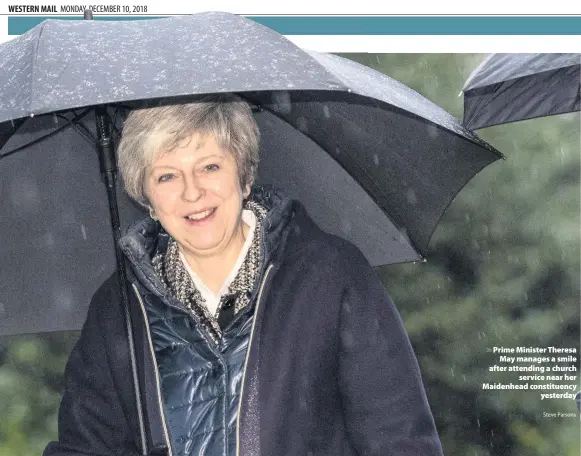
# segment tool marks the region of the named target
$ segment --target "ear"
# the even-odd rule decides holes
[[[244,199],[248,198],[251,192],[251,184],[247,184],[244,188],[242,194]]]

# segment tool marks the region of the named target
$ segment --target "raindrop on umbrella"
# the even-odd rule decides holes
[[[290,114],[292,110],[291,98],[289,92],[282,91],[280,92],[274,92],[272,96],[274,104],[273,110],[279,112],[283,114]]]
[[[300,117],[298,118],[297,119],[297,127],[301,132],[306,133],[308,132],[308,122],[306,118],[304,117]]]
[[[60,310],[70,310],[73,305],[73,294],[70,288],[59,287],[55,290],[53,295],[55,307]]]
[[[43,237],[44,245],[48,247],[54,247],[55,243],[55,238],[54,233],[50,232],[47,232]]]
[[[41,204],[37,182],[31,178],[22,176],[16,181],[11,182],[10,187],[10,195],[12,206],[17,209],[27,212],[32,212],[40,210]]]
[[[430,125],[427,129],[428,134],[430,138],[434,139],[438,137],[439,133],[439,129],[435,126],[434,125]]]
[[[341,231],[346,234],[351,233],[352,229],[352,225],[351,224],[348,220],[342,219],[341,222]]]

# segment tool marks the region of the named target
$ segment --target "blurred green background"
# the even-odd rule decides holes
[[[478,134],[505,154],[507,159],[497,162],[480,172],[460,193],[447,210],[431,240],[427,263],[386,266],[378,270],[399,309],[419,360],[428,395],[446,456],[577,456],[581,453],[579,419],[544,419],[542,412],[577,412],[573,400],[551,399],[541,401],[539,393],[531,391],[482,391],[482,382],[517,380],[511,375],[489,373],[487,369],[496,359],[487,349],[497,346],[540,346],[573,347],[580,348],[580,192],[581,121],[579,113],[532,120],[480,130]],[[0,456],[38,456],[48,441],[57,437],[56,418],[63,385],[62,375],[68,354],[78,336],[76,331],[0,338]],[[478,54],[340,54],[378,70],[406,84],[457,117],[462,119],[462,83],[485,56]]]

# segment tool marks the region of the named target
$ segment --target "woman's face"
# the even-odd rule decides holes
[[[146,176],[145,190],[156,216],[167,232],[176,240],[186,256],[205,257],[221,252],[238,241],[238,236],[242,237],[241,223],[242,201],[249,193],[249,186],[242,191],[239,183],[237,166],[234,158],[230,152],[220,148],[211,134],[203,137],[196,133],[171,151],[162,153],[147,171]]]

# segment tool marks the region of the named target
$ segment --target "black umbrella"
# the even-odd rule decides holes
[[[497,151],[464,128],[451,115],[405,86],[373,70],[337,56],[301,50],[280,35],[251,21],[227,13],[204,13],[191,16],[141,21],[46,21],[33,30],[0,46],[0,65],[5,82],[0,87],[0,132],[4,131],[4,145],[0,151],[0,183],[2,190],[0,229],[9,239],[0,248],[4,268],[0,269],[1,334],[80,328],[91,294],[115,268],[114,252],[108,231],[107,195],[99,179],[95,141],[101,150],[110,152],[126,111],[146,98],[178,99],[201,93],[236,92],[254,105],[263,140],[258,182],[272,184],[304,203],[313,217],[323,228],[357,244],[373,265],[422,259],[439,218],[456,194],[477,172],[501,156]],[[143,213],[120,192],[119,201],[122,228]],[[102,169],[112,167],[114,163],[102,163]],[[113,141],[105,140],[109,130]]]
[[[464,86],[464,125],[472,130],[500,124],[546,116],[571,112],[580,110],[581,75],[580,70],[581,54],[491,54],[471,74]]]

